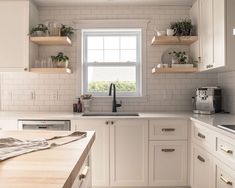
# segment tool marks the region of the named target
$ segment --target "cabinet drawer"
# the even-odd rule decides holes
[[[90,167],[91,169],[90,162],[90,155],[89,155],[84,162],[81,169],[80,170],[72,186],[72,188],[91,188],[91,171]]]
[[[216,138],[216,156],[220,157],[219,158],[230,166],[235,170],[235,144],[234,140],[227,137],[221,135]]]
[[[165,119],[163,120],[150,120],[149,123],[150,128],[149,129],[149,136],[150,140],[186,140],[187,138],[188,125],[188,121],[186,120],[173,120]]]
[[[198,123],[194,122],[192,122],[192,141],[205,149],[211,152],[213,152],[215,150],[216,144],[215,140],[216,140],[215,136],[213,135],[213,131],[210,130],[206,128]]]
[[[149,146],[149,185],[152,186],[187,186],[187,141],[150,141]]]
[[[235,171],[229,168],[229,167],[222,163],[217,161],[216,164],[216,188],[235,188]]]

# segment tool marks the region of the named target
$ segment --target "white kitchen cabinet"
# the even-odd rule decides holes
[[[109,186],[109,129],[110,129],[108,120],[104,120],[100,119],[101,120],[93,119],[81,119],[76,121],[72,121],[72,126],[77,125],[77,130],[86,131],[95,131],[96,133],[96,139],[92,147],[91,153],[92,159],[92,186]]]
[[[200,65],[200,70],[207,70],[209,67],[212,68],[214,59],[213,54],[213,9],[213,0],[200,0],[199,6],[200,12],[200,22],[199,20],[200,28],[199,34],[200,36]]]
[[[0,120],[0,130],[17,130],[17,120],[16,119],[14,120]]]
[[[149,185],[152,186],[187,186],[187,141],[150,141],[149,146]]]
[[[191,46],[190,50],[193,58],[199,61],[199,70],[202,71],[221,67],[225,67],[225,62],[226,56],[225,52],[226,40],[225,36],[226,30],[226,12],[225,14],[226,6],[226,0],[197,0],[192,7],[191,12],[191,16],[193,24],[197,24],[197,32],[199,37],[199,41]]]
[[[142,187],[148,185],[148,120],[111,120],[110,131],[110,186],[132,186],[136,187],[138,186]]]
[[[30,16],[29,18],[30,12],[30,8],[33,6],[31,2],[27,1],[10,1],[4,0],[0,2],[0,22],[3,28],[6,28],[0,30],[0,42],[1,40],[0,49],[1,53],[0,58],[0,71],[4,72],[5,71],[29,71],[29,55],[30,57],[29,48],[29,36]]]
[[[235,188],[235,171],[230,168],[221,162],[217,160],[216,163],[216,187],[214,188]]]
[[[191,166],[192,180],[191,184],[192,188],[214,188],[214,169],[213,156],[205,150],[194,144],[192,144],[192,164]]]

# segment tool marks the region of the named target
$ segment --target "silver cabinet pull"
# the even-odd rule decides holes
[[[199,155],[198,154],[197,158],[199,161],[204,162],[205,162],[205,159]]]
[[[204,136],[206,135],[204,135],[200,133],[198,133],[198,137],[202,138],[203,139],[207,138]]]
[[[176,150],[174,149],[162,149],[162,152],[174,152]]]
[[[84,170],[82,172],[79,176],[80,181],[81,180],[86,178],[89,170],[89,167],[87,166],[85,166]]]
[[[173,128],[163,128],[162,131],[165,132],[172,132],[176,130]]]
[[[226,148],[222,145],[221,144],[220,149],[226,153],[231,154],[233,154],[233,151]]]
[[[224,178],[222,174],[221,173],[220,179],[225,183],[228,185],[231,185],[232,187],[233,183],[232,182]]]

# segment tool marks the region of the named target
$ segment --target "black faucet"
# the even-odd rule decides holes
[[[116,88],[115,84],[111,83],[109,89],[109,96],[111,96],[112,94],[112,87],[113,89],[113,94],[112,108],[112,112],[117,112],[117,107],[121,107],[122,106],[121,102],[120,104],[117,104],[116,99]]]

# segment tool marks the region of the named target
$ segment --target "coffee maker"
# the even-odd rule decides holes
[[[194,108],[193,112],[196,114],[208,114],[208,115],[221,112],[222,110],[222,91],[220,87],[200,87],[202,88],[197,88],[195,91],[195,95],[193,98],[193,102]]]

